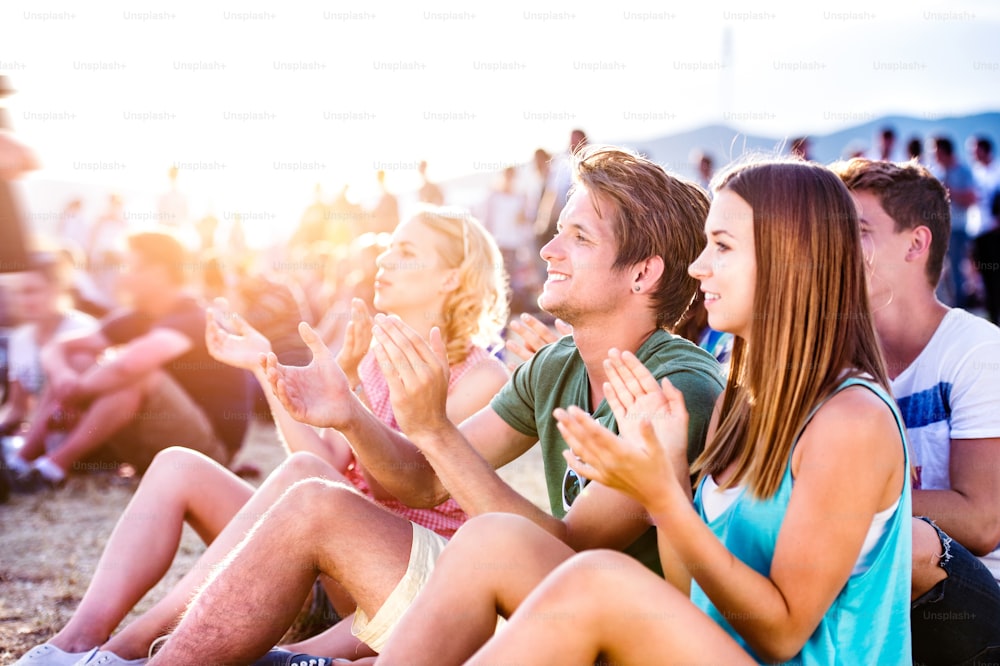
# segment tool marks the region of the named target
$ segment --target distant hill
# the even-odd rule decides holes
[[[743,133],[727,125],[709,125],[700,128],[643,141],[613,142],[634,148],[674,172],[691,177],[695,175],[690,161],[692,153],[698,149],[711,155],[717,168],[748,152],[774,153],[781,148],[781,140]]]
[[[886,116],[831,133],[809,135],[811,154],[816,161],[828,163],[847,156],[851,147],[872,148],[876,137],[883,127],[890,126],[897,132],[896,159],[905,159],[905,144],[914,137],[925,139],[938,134],[943,134],[953,139],[963,159],[969,160],[963,144],[972,135],[985,134],[993,139],[1000,155],[1000,111],[958,117],[922,118],[898,115]],[[716,169],[749,151],[765,154],[788,154],[792,136],[782,137],[747,134],[727,125],[713,124],[683,132],[639,141],[613,141],[609,142],[637,150],[676,173],[691,178],[696,176],[689,159],[695,150],[702,150],[713,156]],[[491,184],[495,182],[498,174],[477,172],[442,182],[451,203],[472,206],[481,201]]]
[[[984,133],[1000,145],[1000,111],[956,117],[934,118],[921,118],[905,116],[887,116],[831,133],[809,135],[812,158],[825,164],[846,156],[851,145],[871,149],[877,135],[883,127],[892,126],[897,134],[896,159],[905,159],[905,144],[913,137],[924,139],[939,134],[951,136],[964,159],[968,159],[962,145],[972,135]],[[700,149],[713,155],[717,169],[747,151],[787,154],[790,141],[793,137],[771,137],[746,134],[726,125],[710,125],[681,133],[639,141],[621,142],[640,151],[678,173],[692,177],[694,173],[689,162],[692,151]]]

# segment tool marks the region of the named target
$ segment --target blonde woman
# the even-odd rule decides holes
[[[335,430],[318,431],[292,419],[272,394],[259,359],[271,349],[267,340],[237,315],[226,311],[226,303],[220,300],[210,314],[207,332],[208,347],[217,359],[252,371],[263,386],[290,457],[256,490],[223,467],[183,447],[167,449],[154,460],[108,542],[92,583],[68,625],[47,643],[32,650],[18,661],[18,665],[93,663],[105,665],[143,663],[152,641],[171,627],[198,586],[284,490],[301,478],[320,477],[350,484],[377,503],[447,537],[466,519],[453,500],[430,509],[411,509],[389,496],[358,466],[345,439]],[[506,283],[497,246],[478,221],[460,210],[425,209],[395,228],[389,248],[377,258],[375,307],[394,314],[425,336],[436,326],[444,334],[451,371],[447,407],[449,417],[457,423],[484,406],[508,377],[504,365],[489,353],[506,318]],[[344,345],[336,357],[358,395],[383,422],[398,428],[388,398],[388,387],[369,348],[372,323],[363,302],[356,300]],[[108,637],[137,602],[168,571],[186,521],[209,546],[195,567],[156,605],[113,637]],[[342,615],[352,612],[351,605],[334,584],[327,588]],[[314,342],[319,338],[307,324],[299,325],[304,339]],[[323,645],[340,640],[355,642],[348,632],[335,633]]]

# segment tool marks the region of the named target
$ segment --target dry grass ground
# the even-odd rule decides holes
[[[0,505],[0,664],[9,664],[34,645],[43,642],[68,621],[85,591],[107,539],[137,485],[134,479],[119,479],[111,474],[73,477],[63,489],[30,496],[13,496],[8,504]],[[501,475],[540,506],[547,506],[538,447],[526,456],[501,470]],[[272,426],[254,423],[238,462],[251,462],[267,473],[284,457]],[[203,550],[203,545],[193,531],[185,529],[177,557],[168,574],[137,606],[135,613],[141,613],[191,566]]]

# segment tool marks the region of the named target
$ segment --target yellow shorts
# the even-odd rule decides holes
[[[406,572],[374,616],[370,620],[360,608],[356,610],[351,632],[376,652],[380,652],[388,641],[400,619],[426,584],[442,551],[448,542],[445,538],[426,528],[411,522],[413,533],[411,551]]]

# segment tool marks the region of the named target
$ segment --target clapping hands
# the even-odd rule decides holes
[[[605,396],[617,421],[620,435],[615,435],[598,423],[584,411],[576,407],[555,410],[559,429],[570,448],[564,455],[570,467],[581,475],[623,492],[653,511],[680,499],[688,500],[688,491],[674,480],[688,479],[686,452],[688,416],[682,395],[665,378],[661,385],[633,354],[611,350],[604,366],[609,380],[604,385]]]

